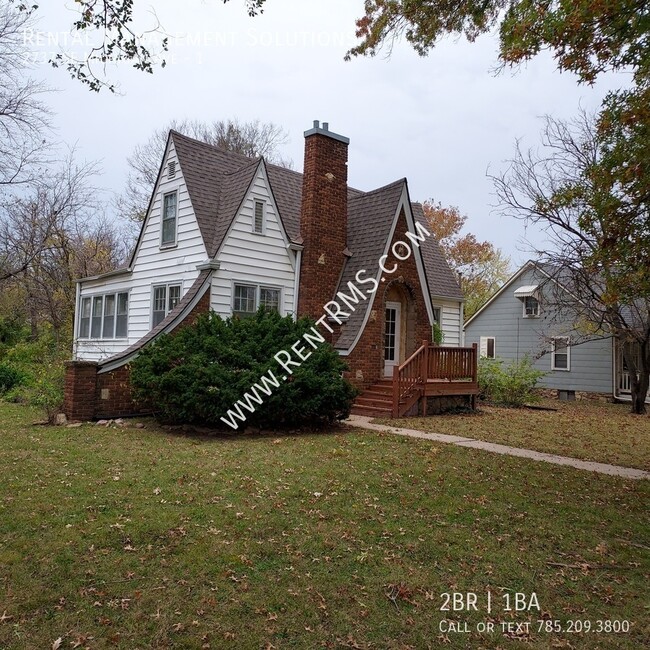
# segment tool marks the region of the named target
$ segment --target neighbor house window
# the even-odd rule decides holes
[[[480,337],[480,357],[492,359],[496,358],[495,347],[495,337]]]
[[[104,339],[126,338],[128,333],[128,293],[124,292],[82,298],[80,308],[79,331],[79,338]]]
[[[176,244],[177,218],[177,202],[178,204],[177,192],[165,194],[163,199],[161,245],[166,246],[170,246]]]
[[[261,201],[255,201],[254,208],[254,219],[253,230],[255,233],[262,234],[264,227],[264,203]]]
[[[233,313],[237,315],[244,316],[254,314],[260,306],[269,311],[274,310],[280,312],[281,291],[279,288],[251,285],[235,284],[233,298]]]
[[[539,300],[534,296],[526,296],[523,301],[523,313],[524,317],[531,318],[538,317],[540,313],[540,309]]]
[[[569,338],[565,337],[561,337],[552,339],[552,355],[551,366],[552,370],[562,370],[566,371],[570,370],[570,345]]]
[[[442,325],[441,320],[441,314],[442,310],[441,307],[437,306],[433,306],[432,310],[433,312],[433,319],[434,323],[440,326]]]
[[[169,284],[167,285],[156,285],[153,289],[152,327],[155,327],[162,322],[165,318],[177,305],[180,301],[181,295],[181,284]]]

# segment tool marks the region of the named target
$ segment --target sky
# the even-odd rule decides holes
[[[76,15],[65,0],[52,0],[41,10],[36,30],[25,35],[36,75],[57,90],[48,96],[58,141],[76,146],[80,159],[101,161],[101,184],[108,192],[122,192],[128,170],[126,159],[136,145],[147,140],[153,130],[175,119],[215,120],[233,118],[274,122],[287,130],[290,140],[280,153],[302,171],[304,134],[316,119],[329,122],[331,130],[349,137],[349,184],[367,191],[406,176],[412,200],[432,199],[456,207],[468,217],[466,228],[481,240],[489,240],[510,256],[514,268],[531,257],[529,241],[538,246],[544,237],[515,219],[499,216],[488,174],[503,171],[518,138],[526,148],[538,145],[543,114],[570,119],[579,109],[596,110],[607,91],[620,85],[620,77],[606,76],[594,87],[578,85],[575,75],[559,73],[551,57],[544,53],[519,69],[496,74],[498,40],[486,35],[474,43],[454,38],[445,39],[425,58],[417,56],[405,42],[394,43],[391,53],[344,62],[344,53],[355,44],[354,22],[363,12],[363,0],[267,0],[263,16],[248,18],[243,0],[182,0],[137,1],[137,25],[144,31],[159,22],[171,40],[166,65],[150,75],[131,69],[127,64],[111,65],[106,72],[111,81],[119,83],[119,93],[93,92],[47,64],[47,59],[62,50],[79,56],[87,44],[69,31]],[[155,51],[160,35],[149,34],[149,42]]]

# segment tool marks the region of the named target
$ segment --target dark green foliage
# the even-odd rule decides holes
[[[22,374],[15,369],[5,364],[0,364],[0,395],[4,395],[8,391],[9,391],[22,382],[23,378]]]
[[[242,319],[235,318],[225,320],[214,314],[201,316],[195,324],[184,328],[172,335],[163,336],[143,350],[131,366],[131,377],[136,399],[151,406],[158,417],[167,422],[201,424],[226,428],[221,418],[258,383],[272,372],[280,384],[269,397],[260,391],[262,405],[251,403],[256,409],[254,413],[241,409],[247,418],[245,423],[237,421],[240,427],[254,426],[274,429],[279,428],[324,425],[348,416],[356,390],[341,374],[348,368],[330,344],[323,343],[315,350],[302,340],[301,347],[313,354],[285,381],[281,378],[288,374],[273,357],[285,349],[294,361],[301,361],[291,349],[315,324],[307,318],[296,322],[290,317],[281,317],[277,313],[260,310],[254,317]]]
[[[533,391],[539,380],[545,373],[534,368],[529,358],[525,357],[521,362],[514,361],[505,366],[503,360],[483,358],[479,360],[478,379],[481,398],[496,404],[505,406],[520,407],[540,400]]]

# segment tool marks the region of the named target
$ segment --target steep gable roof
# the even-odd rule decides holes
[[[384,252],[404,188],[405,178],[368,193],[360,193],[349,200],[348,209],[348,247],[352,254],[345,264],[339,285],[338,291],[346,291],[349,282],[354,282],[357,273],[362,270],[367,270],[374,276],[380,258]],[[369,305],[364,309],[357,309],[351,313],[349,320],[342,326],[340,335],[336,343],[338,349],[347,349],[353,344],[362,325]]]

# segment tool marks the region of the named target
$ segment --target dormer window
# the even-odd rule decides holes
[[[177,192],[173,192],[164,195],[163,199],[162,214],[161,241],[161,246],[166,247],[176,245],[177,223],[177,215],[178,201]]]
[[[253,232],[257,234],[263,234],[264,228],[264,210],[265,206],[263,201],[255,201],[254,208],[254,215]]]

